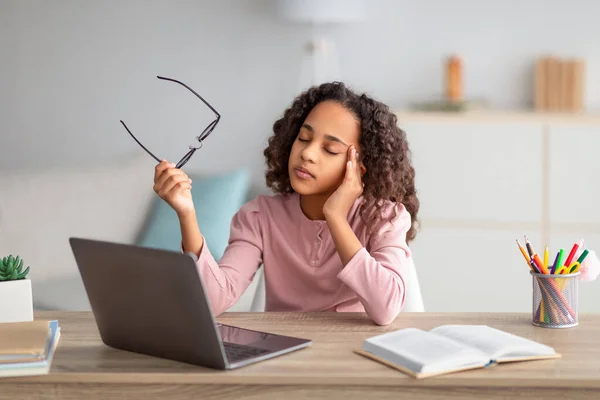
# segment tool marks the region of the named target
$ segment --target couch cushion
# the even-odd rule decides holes
[[[233,216],[248,199],[248,195],[250,184],[250,172],[246,169],[238,169],[227,173],[205,177],[190,175],[192,182],[192,195],[201,232],[205,238],[207,246],[217,261],[221,257],[228,243],[230,231],[230,223]],[[175,211],[164,201],[156,196],[154,201],[145,226],[136,243],[141,246],[179,251],[181,240],[180,225]]]

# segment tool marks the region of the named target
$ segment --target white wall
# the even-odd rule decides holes
[[[159,156],[174,160],[183,154],[191,140],[210,120],[210,113],[181,87],[156,79],[156,74],[180,79],[198,91],[222,113],[222,121],[203,149],[190,162],[188,170],[210,173],[242,166],[252,167],[255,190],[264,190],[262,153],[273,124],[296,95],[303,46],[311,33],[309,28],[285,24],[274,16],[274,0],[165,1],[147,0],[0,0],[0,176],[24,170],[44,170],[61,167],[84,171],[89,165],[124,163],[124,158],[142,153],[118,122],[123,118],[142,141]],[[593,0],[512,0],[496,1],[458,0],[372,1],[367,22],[327,30],[336,41],[344,79],[357,89],[368,93],[398,109],[413,101],[426,100],[440,96],[442,85],[441,61],[445,55],[455,51],[464,57],[466,65],[466,93],[471,98],[486,98],[493,107],[520,108],[531,105],[532,60],[543,52],[600,59],[600,2]],[[444,199],[422,199],[424,205]],[[144,176],[150,189],[152,175]]]
[[[188,168],[209,172],[246,164],[254,168],[256,185],[262,185],[263,160],[262,151],[274,121],[295,96],[303,44],[310,34],[309,28],[285,24],[274,16],[274,0],[239,1],[73,0],[0,0],[0,42],[2,58],[0,80],[0,171],[66,165],[76,167],[86,163],[98,163],[140,151],[118,123],[123,118],[160,157],[175,159],[182,155],[190,141],[210,116],[184,89],[154,78],[159,74],[178,78],[199,91],[224,115],[215,134]],[[442,85],[440,66],[443,55],[456,51],[466,59],[466,91],[469,96],[486,98],[497,107],[523,107],[531,103],[531,65],[534,57],[545,50],[565,55],[600,56],[600,25],[596,23],[600,2],[589,0],[558,1],[538,0],[519,1],[435,0],[370,1],[369,19],[363,23],[329,30],[336,42],[345,80],[395,107],[438,96]]]

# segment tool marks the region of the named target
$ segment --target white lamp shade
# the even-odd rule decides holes
[[[344,23],[362,21],[365,17],[365,5],[363,0],[277,0],[277,11],[280,16],[287,20],[298,23],[324,24],[331,23]]]

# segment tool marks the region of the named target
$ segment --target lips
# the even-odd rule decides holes
[[[301,167],[297,168],[296,169],[307,174],[312,175],[310,176],[314,177],[312,173],[306,169]]]
[[[294,168],[297,173],[298,174],[305,177],[309,177],[314,178],[314,176],[311,172],[306,169],[301,167]]]

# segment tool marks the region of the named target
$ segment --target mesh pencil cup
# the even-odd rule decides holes
[[[546,274],[530,272],[532,276],[533,294],[532,323],[537,326],[548,328],[566,328],[578,325],[578,302],[579,276],[580,272],[569,274],[558,275],[554,274]]]

